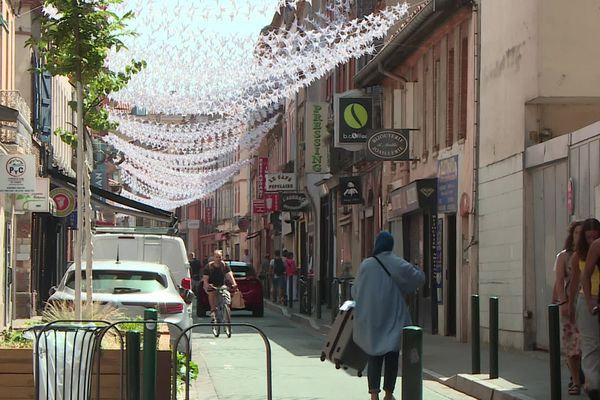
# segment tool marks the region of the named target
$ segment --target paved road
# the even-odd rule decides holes
[[[359,378],[346,372],[334,368],[333,364],[319,361],[320,351],[324,337],[315,331],[310,330],[266,309],[264,318],[254,318],[243,312],[234,313],[234,322],[244,322],[256,325],[268,335],[272,350],[273,376],[273,398],[280,400],[360,399],[368,399],[366,377]],[[237,328],[230,340],[223,335],[215,339],[207,328],[194,333],[193,345],[194,359],[200,366],[200,376],[197,382],[193,385],[191,398],[195,400],[262,400],[266,399],[266,361],[264,345],[262,339],[245,328]],[[428,382],[425,388],[424,397],[431,400],[454,399],[473,399],[449,390],[445,387],[433,382]],[[399,378],[397,387],[398,399],[401,383]]]

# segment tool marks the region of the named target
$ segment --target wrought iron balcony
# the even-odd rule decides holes
[[[0,90],[0,103],[1,105],[15,109],[19,112],[19,117],[17,122],[9,122],[5,121],[0,124],[0,143],[11,145],[16,145],[24,149],[26,153],[30,152],[32,146],[31,141],[32,130],[31,125],[31,112],[29,107],[18,91],[14,91]]]

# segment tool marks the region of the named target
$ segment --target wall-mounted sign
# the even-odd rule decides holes
[[[264,199],[264,194],[266,190],[266,173],[268,169],[268,157],[258,157],[258,174],[256,179],[257,183],[256,198],[259,199]]]
[[[304,193],[285,193],[281,195],[281,207],[282,211],[301,211],[307,208],[309,204],[309,201],[307,197]]]
[[[429,178],[414,181],[406,185],[391,192],[390,195],[391,208],[389,212],[389,217],[394,218],[415,210],[422,208],[430,211],[434,216],[437,212],[437,178]]]
[[[341,204],[344,205],[358,204],[362,204],[361,177],[359,176],[355,176],[351,177],[339,177],[339,185],[341,193]]]
[[[187,223],[187,229],[199,229],[200,227],[200,220],[196,219],[191,219],[186,221]]]
[[[265,199],[255,199],[253,202],[253,214],[261,214],[278,212],[281,210],[280,203],[279,194],[265,193]]]
[[[336,124],[339,143],[363,143],[367,141],[367,133],[372,128],[373,120],[372,97],[337,97],[338,103],[336,119]]]
[[[318,103],[308,102],[306,110],[306,142],[305,171],[308,173],[325,173],[329,172],[328,148],[326,139],[328,135],[326,127],[328,119],[328,103],[320,102]]]
[[[449,158],[438,160],[438,194],[437,205],[439,213],[457,213],[458,191],[458,156],[454,156]]]
[[[212,210],[212,206],[205,206],[204,211],[204,221],[206,225],[212,225],[213,219]]]
[[[397,161],[409,159],[409,129],[382,129],[374,132],[370,135],[366,145],[367,149],[367,157],[371,160]]]
[[[19,211],[34,212],[49,212],[49,178],[36,178],[36,191],[33,193],[16,194],[15,209]]]
[[[296,191],[296,178],[294,173],[274,173],[270,174],[266,174],[266,191],[269,192],[292,191]]]
[[[35,156],[31,155],[0,155],[0,162],[2,170],[0,173],[0,192],[9,193],[34,193],[36,190],[36,163]]]
[[[58,217],[65,217],[72,213],[75,208],[75,197],[72,191],[68,189],[64,188],[55,188],[50,192],[50,196],[54,201],[56,205],[56,209],[55,214]]]

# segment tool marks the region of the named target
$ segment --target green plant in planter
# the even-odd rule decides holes
[[[124,319],[124,315],[114,306],[107,304],[101,304],[94,302],[85,302],[82,307],[82,320],[92,320],[113,322]],[[42,314],[43,321],[48,322],[64,320],[75,320],[75,313],[74,306],[71,302],[54,301],[46,304]]]
[[[23,331],[19,330],[15,330],[11,328],[8,328],[3,330],[0,334],[0,348],[32,348],[32,342],[24,337]]]
[[[177,366],[176,364],[177,371],[177,381],[180,392],[181,390],[182,392],[187,379],[186,372],[186,355],[183,353],[177,353]],[[194,381],[198,378],[199,372],[199,368],[197,363],[191,360],[189,362],[189,376],[190,382]]]

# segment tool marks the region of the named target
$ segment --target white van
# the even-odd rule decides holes
[[[184,242],[180,237],[164,234],[146,233],[140,228],[118,228],[111,228],[97,229],[92,236],[93,254],[93,260],[113,260],[117,259],[121,260],[142,261],[152,262],[167,265],[171,272],[176,283],[186,288],[191,283],[190,268]]]

